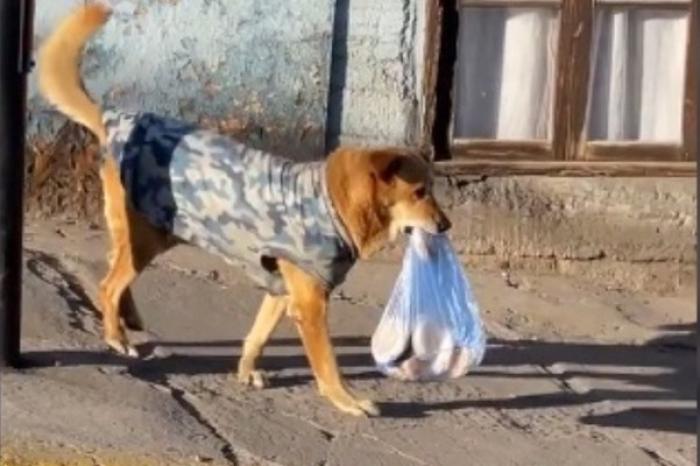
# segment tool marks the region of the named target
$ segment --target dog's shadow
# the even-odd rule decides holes
[[[230,374],[235,371],[243,340],[221,340],[201,342],[178,342],[168,341],[148,342],[137,346],[141,359],[128,358],[107,350],[101,351],[73,350],[45,351],[36,351],[23,354],[23,365],[35,368],[58,366],[64,367],[79,366],[123,366],[130,375],[149,382],[159,382],[172,375],[183,375]],[[259,368],[270,372],[275,387],[284,387],[308,383],[312,381],[306,357],[303,352],[300,340],[295,338],[277,338],[269,341],[265,347],[284,347],[291,348],[286,354],[262,355],[258,361]],[[369,346],[369,337],[335,337],[333,341],[334,348],[362,348],[362,351],[342,352],[337,355],[338,364],[342,367],[356,369],[348,378],[368,378],[379,377],[370,354],[366,350]],[[276,376],[275,372],[284,369],[291,369],[292,375]]]
[[[554,390],[550,393],[502,398],[482,398],[429,402],[386,402],[381,404],[382,416],[400,418],[421,418],[437,411],[448,411],[472,408],[494,408],[502,410],[518,410],[565,407],[607,401],[620,404],[623,408],[613,414],[583,416],[579,421],[586,424],[687,433],[695,432],[696,413],[694,408],[648,408],[649,403],[670,404],[689,404],[695,401],[695,329],[693,324],[682,328],[665,329],[674,333],[640,345],[491,340],[484,362],[468,378],[504,378],[515,383],[522,378],[549,378],[561,385],[575,377],[616,381],[615,388],[593,389],[583,392],[571,390]],[[162,381],[172,375],[233,374],[243,341],[237,340],[203,342],[157,342],[158,347],[172,349],[172,354],[135,360],[104,351],[55,351],[26,353],[26,360],[32,367],[63,366],[122,366],[132,376],[150,382]],[[265,355],[260,360],[260,367],[270,371],[274,388],[311,383],[312,378],[299,340],[279,338],[268,342],[269,347],[287,347],[284,354]],[[348,379],[381,379],[368,352],[369,338],[342,335],[333,339],[334,346],[339,349],[338,362]],[[574,368],[560,375],[541,370],[558,364]],[[139,348],[144,353],[154,350],[151,343]],[[624,390],[626,383],[646,389]],[[532,367],[533,371],[511,370],[517,367]],[[622,370],[630,367],[655,370]],[[283,369],[284,375],[275,374]]]

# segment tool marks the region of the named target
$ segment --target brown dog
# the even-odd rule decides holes
[[[407,150],[342,148],[332,153],[321,167],[326,181],[328,197],[347,234],[347,241],[360,259],[366,259],[404,230],[416,227],[432,232],[445,231],[451,224],[431,195],[431,174],[429,165]],[[265,296],[252,328],[245,341],[238,368],[238,380],[261,388],[265,382],[261,372],[255,369],[255,362],[284,312],[295,321],[320,392],[342,411],[356,415],[378,413],[372,401],[356,397],[349,391],[338,370],[327,327],[328,297],[332,287],[300,265],[304,258],[297,261],[280,256],[273,258],[275,271],[283,282],[285,292],[277,295],[269,293]],[[120,301],[131,283],[155,256],[180,242],[188,240],[153,222],[134,206],[125,187],[123,169],[117,157],[103,156],[100,172],[103,184],[106,222],[111,239],[110,269],[101,284],[99,297],[103,318],[105,340],[114,349],[125,354],[136,354],[129,345],[120,318]],[[107,152],[114,152],[104,112],[84,91],[80,74],[80,59],[85,43],[109,18],[109,9],[97,3],[80,8],[69,16],[46,41],[40,53],[39,82],[43,95],[63,113],[92,131]],[[141,325],[137,313],[125,309],[123,319],[127,326],[133,328]]]

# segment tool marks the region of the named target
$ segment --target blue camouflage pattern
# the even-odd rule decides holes
[[[131,206],[146,217],[153,225],[184,241],[223,257],[226,261],[239,267],[260,286],[273,295],[287,294],[286,287],[274,259],[284,258],[319,279],[330,290],[342,282],[356,259],[356,255],[345,229],[332,205],[326,185],[325,166],[323,162],[297,163],[247,146],[234,140],[180,121],[149,113],[128,113],[109,109],[103,114],[108,136],[107,153],[117,161],[121,179]]]

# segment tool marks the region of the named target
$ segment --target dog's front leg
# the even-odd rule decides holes
[[[291,315],[294,319],[302,340],[304,347],[321,394],[326,397],[340,410],[356,416],[368,414],[376,416],[379,412],[375,404],[371,400],[357,398],[350,393],[340,375],[328,332],[327,321],[328,293],[318,281],[292,264],[285,261],[280,261],[279,266],[290,294]]]
[[[264,297],[261,305],[252,327],[245,340],[241,357],[239,361],[237,378],[239,382],[245,385],[251,385],[257,388],[263,388],[268,384],[262,371],[255,369],[255,362],[262,352],[264,346],[287,308],[287,297],[282,297],[272,296],[268,294]]]

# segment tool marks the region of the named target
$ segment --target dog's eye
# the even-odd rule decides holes
[[[417,199],[422,199],[426,196],[427,192],[425,187],[424,186],[419,188],[414,191],[414,197]]]

